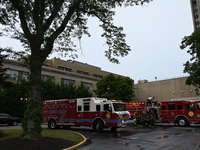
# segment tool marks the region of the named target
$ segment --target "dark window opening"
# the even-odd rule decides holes
[[[168,105],[169,110],[175,110],[175,105]]]
[[[96,111],[100,111],[101,110],[101,106],[100,105],[96,105]]]
[[[182,105],[177,105],[177,110],[182,110]]]
[[[89,111],[90,110],[90,106],[89,103],[84,103],[84,111]]]
[[[82,106],[78,106],[78,111],[82,111]]]
[[[162,110],[166,110],[166,106],[164,105],[162,106],[161,107]]]

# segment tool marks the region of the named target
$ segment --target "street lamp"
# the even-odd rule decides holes
[[[197,89],[196,87],[195,91],[198,97],[199,94],[200,95],[198,87]]]

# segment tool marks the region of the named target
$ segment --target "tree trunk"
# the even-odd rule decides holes
[[[22,123],[22,128],[24,129],[25,135],[23,138],[28,139],[35,140],[41,137],[41,130],[42,132],[41,124],[43,119],[42,114],[41,106],[42,102],[40,94],[41,92],[41,77],[42,63],[38,56],[36,54],[35,58],[33,55],[30,59],[30,89],[28,99],[27,107],[27,111],[25,112],[24,119]]]

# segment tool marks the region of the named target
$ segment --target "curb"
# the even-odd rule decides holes
[[[61,150],[72,150],[76,149],[86,143],[87,140],[85,136],[77,132],[74,133],[76,133],[83,137],[83,141],[82,141],[79,143],[71,147],[63,149]]]

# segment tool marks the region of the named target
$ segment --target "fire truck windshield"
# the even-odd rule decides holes
[[[126,111],[126,107],[125,104],[121,103],[113,103],[114,111]]]

